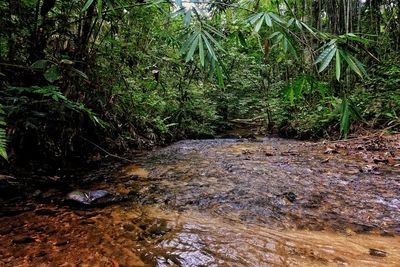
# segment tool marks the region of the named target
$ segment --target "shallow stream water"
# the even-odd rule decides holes
[[[56,201],[36,204],[33,210],[16,216],[0,218],[0,266],[400,266],[400,167],[390,165],[379,165],[370,172],[362,171],[366,164],[361,157],[341,151],[337,154],[328,154],[321,143],[304,142],[271,138],[254,140],[232,139],[183,141],[136,158],[134,164],[125,165],[109,174],[104,180],[91,185],[89,189],[97,190],[103,189],[126,197],[126,201],[104,207],[80,208],[67,206]]]

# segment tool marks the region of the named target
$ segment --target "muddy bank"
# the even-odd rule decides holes
[[[59,266],[65,263],[69,266],[81,265],[126,266],[317,266],[325,265],[376,266],[396,266],[400,260],[400,175],[398,138],[390,139],[390,148],[381,146],[381,142],[354,141],[324,144],[271,138],[253,139],[187,140],[136,158],[134,164],[129,164],[109,173],[103,180],[81,189],[106,190],[112,194],[125,197],[123,201],[102,207],[92,206],[69,206],[59,198],[66,195],[66,190],[53,191],[54,201],[43,202],[31,200],[30,209],[19,215],[0,217],[0,262],[6,266]]]

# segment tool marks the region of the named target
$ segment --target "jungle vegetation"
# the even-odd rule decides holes
[[[33,167],[35,162],[45,162],[54,169],[104,152],[99,148],[118,153],[134,148],[146,148],[184,138],[209,138],[232,127],[232,121],[239,119],[257,123],[260,132],[305,139],[331,138],[338,139],[362,133],[366,129],[383,129],[388,133],[398,131],[400,124],[400,0],[203,0],[72,0],[68,1],[48,0],[0,0],[0,154],[3,166]]]

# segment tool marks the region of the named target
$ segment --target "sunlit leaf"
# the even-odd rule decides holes
[[[268,27],[272,27],[272,22],[271,18],[267,12],[264,16],[266,24]]]
[[[285,22],[281,17],[272,12],[270,12],[268,13],[271,18],[275,21],[279,23],[284,24]]]
[[[102,18],[103,8],[103,0],[98,0],[97,5],[98,15],[101,19]]]
[[[86,11],[92,4],[94,0],[88,0],[85,4],[83,8],[82,7],[82,11]]]
[[[289,19],[289,20],[286,25],[286,27],[289,27],[287,28],[291,27],[291,26],[295,20],[296,19],[293,18]]]
[[[323,51],[316,60],[315,63],[316,64],[317,64],[323,61],[331,52],[331,51],[336,47],[332,44]]]
[[[187,26],[190,24],[192,12],[191,10],[188,10],[185,15],[184,20],[184,25]]]
[[[336,51],[336,78],[339,82],[340,81],[341,73],[341,62],[340,53],[338,49]]]
[[[328,67],[332,60],[337,50],[338,49],[334,46],[333,46],[327,49],[330,52],[326,54],[326,55],[321,61],[320,67],[318,71],[321,72],[325,70]]]
[[[256,23],[256,21],[257,21],[265,14],[262,12],[260,13],[259,13],[253,16],[248,19],[248,25],[250,26]]]
[[[302,22],[301,21],[301,25],[305,28],[312,34],[314,35],[315,33],[306,23]]]
[[[256,33],[259,32],[260,29],[263,23],[263,19],[260,19],[256,25],[254,29],[255,34]]]

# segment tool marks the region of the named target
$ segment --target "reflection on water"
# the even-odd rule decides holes
[[[128,196],[130,201],[107,207],[85,210],[73,210],[68,207],[52,204],[41,204],[33,211],[13,217],[0,218],[0,263],[6,266],[106,266],[400,266],[400,210],[399,203],[400,183],[398,170],[388,167],[381,168],[379,173],[361,173],[364,162],[345,154],[334,156],[323,154],[323,149],[317,144],[275,139],[265,139],[260,142],[240,142],[233,140],[184,141],[136,159],[137,164],[125,166],[106,181],[93,185],[93,189],[107,189]]]

